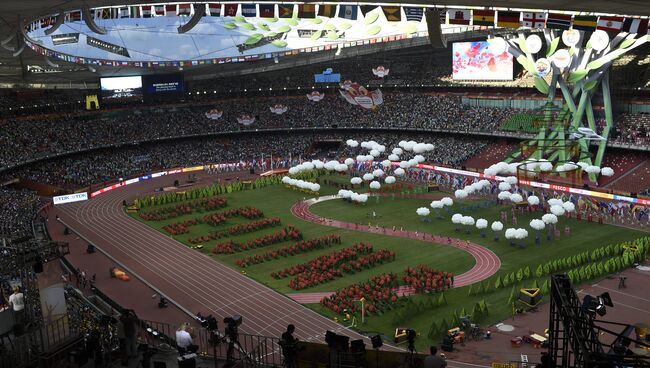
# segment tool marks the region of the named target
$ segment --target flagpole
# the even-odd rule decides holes
[[[270,169],[273,170],[273,161],[272,152],[270,155]]]

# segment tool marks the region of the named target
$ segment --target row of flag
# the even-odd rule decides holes
[[[447,11],[448,24],[484,26],[494,26],[504,28],[517,28],[521,27],[558,29],[563,30],[573,29],[587,31],[601,30],[609,32],[648,33],[648,19],[624,17],[620,16],[604,16],[576,15],[556,13],[529,12],[484,10],[455,9]]]
[[[143,5],[94,9],[91,14],[96,19],[143,18],[158,16],[190,16],[200,7],[205,7],[205,16],[219,17],[240,15],[244,17],[275,18],[314,18],[318,15],[324,17],[337,17],[355,21],[361,13],[364,17],[371,11],[380,8],[388,21],[421,21],[424,14],[424,7],[363,5],[307,4],[239,4],[235,3],[223,4],[218,3],[196,4]],[[485,26],[508,28],[529,27],[527,28],[574,29],[587,31],[602,30],[610,32],[648,33],[648,19],[617,16],[576,15],[557,13],[456,9],[455,9],[440,12],[441,24]],[[65,12],[65,22],[81,21],[82,17],[81,11]],[[48,27],[56,22],[56,15],[40,19],[40,28]]]

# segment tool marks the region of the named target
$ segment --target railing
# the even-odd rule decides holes
[[[237,343],[232,344],[232,360],[241,361],[245,366],[266,367],[279,366],[282,362],[282,355],[279,344],[279,338],[239,333]],[[193,343],[198,346],[197,354],[204,357],[219,360],[227,360],[230,340],[219,332],[213,333],[202,327],[188,327],[187,330],[193,338]],[[181,325],[142,320],[138,335],[139,339],[155,347],[163,343],[175,347],[175,334]]]

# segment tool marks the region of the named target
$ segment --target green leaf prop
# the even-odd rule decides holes
[[[574,83],[580,80],[581,80],[587,76],[588,72],[586,69],[580,69],[570,73],[568,79],[566,80],[570,83]]]
[[[310,21],[313,24],[321,24],[323,22],[322,18],[318,17],[315,18]]]
[[[243,43],[246,45],[253,45],[259,42],[263,37],[263,35],[258,33],[252,35]]]
[[[275,18],[270,18],[266,20],[271,23],[276,23],[279,19],[278,17],[273,17]]]
[[[258,23],[257,24],[257,28],[266,31],[270,31],[270,28],[266,23],[260,22]]]
[[[635,43],[636,39],[635,40],[633,36],[632,38],[628,38],[623,41],[619,46],[620,49],[624,49],[630,46]]]
[[[334,24],[330,23],[328,24],[327,24],[323,27],[325,31],[326,30],[331,31],[336,29],[336,26]]]
[[[379,12],[375,11],[374,11],[366,14],[364,21],[364,24],[368,25],[372,24],[377,20],[379,16]]]
[[[230,30],[237,28],[236,24],[231,22],[228,22],[223,24],[223,27]]]
[[[237,16],[233,17],[234,20],[239,23],[243,23],[247,21],[246,20],[243,16]]]
[[[322,31],[318,30],[319,31],[314,32],[310,38],[314,41],[319,39],[322,35]]]
[[[334,31],[328,31],[327,35],[326,37],[330,40],[334,40],[338,39],[338,36],[336,32]]]
[[[285,23],[291,26],[297,26],[298,24],[298,20],[297,20],[293,18],[289,18],[291,19],[287,19],[286,18]]]
[[[283,40],[275,40],[271,42],[273,43],[272,44],[277,47],[282,48],[286,47],[287,46],[287,42]]]
[[[255,26],[252,24],[248,23],[244,23],[240,25],[240,28],[248,30],[255,30]]]
[[[549,57],[554,54],[559,44],[560,39],[559,37],[555,37],[557,38],[553,39],[547,51],[546,56]]]
[[[352,24],[350,22],[346,21],[343,21],[339,23],[338,28],[341,30],[346,30],[352,27]]]
[[[588,91],[592,89],[598,84],[598,80],[592,80],[588,82],[583,86],[583,90],[585,91]]]
[[[548,94],[549,90],[549,86],[547,85],[546,81],[541,78],[536,76],[534,79],[534,83],[536,88],[540,93],[544,94]]]
[[[371,36],[374,35],[378,34],[381,30],[381,27],[378,25],[372,25],[366,29],[366,34]]]
[[[403,33],[410,34],[417,32],[417,26],[415,23],[411,22],[407,22],[407,23],[403,25],[401,29]]]
[[[274,32],[272,31],[270,32],[265,35],[265,37],[269,38],[277,36],[277,32]]]
[[[535,75],[537,74],[537,70],[535,68],[534,63],[530,60],[524,55],[520,55],[517,59],[517,60],[526,70]]]
[[[291,27],[284,25],[279,27],[278,26],[277,32],[280,33],[285,33],[290,31],[291,29]]]

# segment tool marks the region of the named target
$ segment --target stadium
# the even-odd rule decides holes
[[[36,0],[27,2],[5,1],[0,34],[0,368],[47,367],[492,367],[650,367],[650,47],[649,8],[646,1],[583,2],[458,0],[447,4],[384,2],[148,2],[141,0]]]

